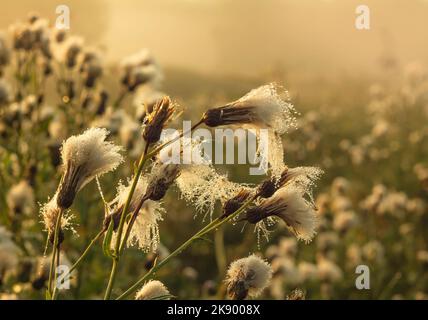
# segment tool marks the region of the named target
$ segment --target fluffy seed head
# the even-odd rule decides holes
[[[314,209],[311,203],[304,198],[303,190],[292,186],[282,188],[275,193],[274,196],[264,201],[259,205],[248,209],[244,219],[253,224],[257,224],[270,217],[274,216],[279,218],[284,221],[297,238],[308,242],[312,240],[316,232],[317,222],[317,217]]]
[[[57,195],[58,206],[62,208],[68,208],[71,206],[75,196],[84,186],[96,177],[113,170],[124,160],[119,153],[121,147],[117,146],[110,142],[105,141],[108,134],[107,129],[97,128],[90,128],[80,135],[69,137],[63,144],[61,154],[64,170],[63,178],[58,188]]]
[[[146,197],[154,201],[161,200],[165,195],[167,191],[172,184],[177,178],[180,174],[180,169],[179,165],[175,164],[166,164],[156,163],[153,168],[151,175],[149,179],[146,193]]]
[[[282,99],[278,91],[278,87],[274,84],[268,84],[252,90],[241,98],[224,106],[216,108],[210,109],[205,113],[204,120],[205,124],[212,127],[224,125],[244,124],[258,128],[262,127],[267,128],[271,128],[275,133],[280,135],[286,132],[291,125],[295,125],[295,111],[293,106],[288,102]]]
[[[177,186],[179,187],[181,196],[186,200],[194,204],[198,213],[200,212],[204,212],[211,217],[216,203],[218,201],[224,202],[233,197],[240,191],[246,188],[244,185],[230,181],[226,175],[219,174],[213,167],[206,165],[193,165],[188,167],[183,168],[180,175],[177,179]]]
[[[232,299],[239,300],[245,299],[247,297],[258,297],[268,285],[272,276],[272,267],[265,261],[254,254],[247,257],[232,262],[227,272],[227,276],[225,281],[227,285],[229,295]]]
[[[13,186],[8,193],[6,199],[8,206],[11,211],[15,213],[19,213],[30,214],[34,207],[34,192],[30,185],[24,180]]]
[[[155,280],[151,280],[144,285],[138,292],[137,292],[135,300],[168,300],[172,297],[169,291],[163,283],[159,281]]]

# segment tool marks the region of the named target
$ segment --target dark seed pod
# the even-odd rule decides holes
[[[261,183],[258,188],[258,195],[263,198],[268,198],[272,196],[276,191],[277,189],[277,185],[273,179],[268,179],[270,180],[266,180]]]
[[[62,229],[60,229],[58,235],[58,245],[61,245],[65,238],[65,237],[64,233]],[[54,242],[54,232],[52,232],[54,231],[50,232],[49,239],[49,241],[53,246]]]
[[[255,224],[267,217],[265,213],[262,211],[260,207],[255,206],[250,208],[246,211],[244,220],[245,220],[252,224]]]
[[[239,209],[249,197],[251,193],[245,190],[241,190],[237,195],[230,199],[226,201],[223,207],[223,213],[221,217],[221,219],[222,219],[230,215]]]
[[[222,109],[217,108],[215,109],[211,109],[206,111],[204,115],[204,124],[210,127],[216,127],[222,125]]]

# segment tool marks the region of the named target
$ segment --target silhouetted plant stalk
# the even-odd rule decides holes
[[[126,298],[138,289],[142,284],[156,273],[160,269],[164,266],[172,259],[180,254],[186,249],[195,241],[201,238],[209,233],[214,230],[218,229],[226,223],[235,218],[245,211],[255,199],[258,195],[255,195],[248,200],[237,210],[228,216],[224,218],[217,218],[210,223],[206,226],[197,232],[173,252],[164,259],[154,266],[141,278],[121,295],[116,300],[122,300]]]

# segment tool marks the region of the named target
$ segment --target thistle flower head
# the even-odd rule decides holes
[[[180,195],[187,201],[192,203],[196,206],[197,213],[204,212],[212,218],[212,216],[216,202],[219,201],[223,203],[237,195],[237,193],[244,189],[246,190],[250,189],[244,185],[230,181],[226,175],[220,174],[211,166],[202,164],[200,165],[185,166],[181,171],[181,175],[177,178],[177,185],[180,191]]]
[[[70,36],[55,46],[54,47],[53,55],[59,62],[64,64],[67,68],[71,69],[75,67],[77,63],[79,55],[83,49],[83,38],[75,36]]]
[[[27,181],[23,180],[17,184],[11,187],[11,188],[7,195],[6,200],[9,208],[13,213],[17,214],[21,213],[26,214],[30,214],[34,207],[34,192],[32,188]]]
[[[85,87],[90,88],[94,87],[97,79],[102,75],[103,71],[101,59],[100,55],[98,51],[94,49],[86,49],[78,56],[78,64],[79,72],[82,74]]]
[[[127,245],[130,246],[136,245],[145,252],[156,252],[160,238],[159,235],[158,223],[163,220],[162,215],[164,211],[160,203],[150,200],[145,200],[139,211],[128,240]],[[117,228],[121,214],[131,188],[131,183],[130,180],[126,186],[121,183],[119,185],[116,198],[109,204],[111,213],[104,222],[104,227],[107,228],[111,218],[114,218],[114,231]],[[145,196],[148,184],[146,178],[140,177],[138,181],[131,200],[128,213],[134,211],[137,207],[141,199]]]
[[[274,196],[263,201],[260,205],[249,208],[245,214],[245,220],[253,224],[257,224],[270,217],[277,217],[284,221],[297,238],[308,242],[312,240],[316,232],[317,222],[317,217],[312,204],[305,199],[303,190],[294,186],[290,186],[282,188],[275,193]],[[262,223],[259,227],[263,227]]]
[[[297,184],[303,184],[307,187],[313,186],[316,180],[318,180],[323,172],[321,169],[314,167],[300,167],[290,168],[286,167],[278,177],[274,176],[264,181],[259,185],[258,189],[258,193],[260,197],[264,198],[268,198],[272,196],[276,191],[284,186],[288,183],[292,181]]]
[[[147,114],[144,122],[143,137],[148,144],[149,144],[158,142],[161,136],[162,131],[167,122],[170,121],[177,107],[171,101],[169,97],[164,97],[163,99],[158,101],[153,108],[151,113]]]
[[[151,83],[155,84],[162,79],[162,74],[158,65],[156,61],[152,55],[147,49],[144,49],[139,52],[133,55],[127,57],[122,60],[121,64],[124,74],[122,78],[122,83],[129,91],[133,91],[142,84]]]
[[[266,287],[267,287],[272,276],[272,267],[265,261],[254,254],[247,257],[232,262],[227,271],[227,276],[225,281],[227,285],[229,295],[232,299],[241,300],[250,297],[258,297]]]
[[[19,260],[19,256],[21,255],[21,251],[18,246],[14,243],[12,239],[12,235],[4,226],[0,226],[0,281],[4,272],[8,270],[12,270],[18,266]]]
[[[151,280],[144,285],[138,292],[137,292],[135,300],[168,300],[172,297],[169,291],[163,283],[159,281],[155,280]]]
[[[161,200],[165,195],[170,186],[171,186],[180,174],[180,166],[176,164],[166,164],[156,163],[153,167],[148,183],[146,194],[145,196],[149,199],[155,201]]]
[[[143,122],[146,115],[152,113],[155,105],[167,95],[157,90],[151,86],[143,86],[138,89],[134,96],[133,104],[136,109],[136,115],[139,121]]]
[[[333,261],[325,257],[321,256],[318,260],[317,265],[318,271],[318,275],[320,279],[327,282],[331,282],[331,283],[340,281],[343,277],[343,273],[339,266]]]
[[[12,36],[12,40],[14,49],[19,50],[23,50],[27,51],[31,50],[34,42],[33,35],[33,34],[30,29],[30,25],[22,23],[17,23],[10,26],[9,30]]]
[[[57,191],[57,196],[58,206],[62,208],[70,208],[77,192],[93,179],[115,169],[123,160],[122,156],[118,153],[122,148],[110,142],[105,141],[108,134],[107,129],[97,128],[90,128],[80,135],[69,137],[63,144],[61,154],[64,170],[63,177]]]
[[[248,190],[243,189],[238,192],[238,194],[233,197],[225,202],[223,206],[223,213],[222,218],[224,218],[230,215],[236,211],[250,198],[251,194],[252,193]]]
[[[57,194],[52,199],[43,205],[42,205],[40,210],[40,214],[42,218],[42,222],[45,227],[45,231],[47,231],[49,236],[49,240],[52,244],[54,241],[54,232],[57,219],[59,214],[62,209],[59,208],[57,204]],[[61,244],[64,239],[64,230],[70,230],[74,232],[73,225],[72,226],[73,215],[67,212],[63,212],[60,223],[59,242]]]
[[[159,203],[151,200],[146,200],[140,210],[130,234],[127,244],[129,246],[136,246],[145,252],[155,252],[157,249],[160,241],[159,228],[158,226],[159,222],[163,220],[162,215],[163,210]]]
[[[282,99],[278,91],[278,87],[273,84],[268,84],[252,90],[241,98],[224,106],[216,108],[210,109],[204,114],[204,123],[211,127],[215,127],[225,125],[240,125],[245,124],[251,127],[262,128],[271,128],[275,133],[280,135],[286,132],[289,127],[295,124],[294,107],[288,102]]]

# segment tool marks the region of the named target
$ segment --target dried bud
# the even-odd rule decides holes
[[[155,201],[159,201],[165,196],[166,192],[170,186],[180,174],[179,166],[172,164],[165,164],[163,165],[158,165],[155,169],[153,175],[148,183],[145,197],[151,200]]]
[[[145,120],[145,125],[143,133],[143,137],[149,144],[158,142],[160,138],[162,130],[167,122],[170,120],[175,110],[175,106],[171,102],[170,97],[165,97],[157,103],[154,107],[152,113],[148,114]]]
[[[211,127],[215,127],[225,125],[241,124],[252,123],[257,121],[257,117],[253,110],[254,108],[250,106],[240,107],[233,105],[226,105],[226,106],[210,109],[206,111],[203,117],[204,122],[207,126]]]
[[[219,218],[222,219],[227,217],[239,209],[249,197],[250,196],[250,192],[246,190],[241,190],[237,195],[230,199],[225,202],[223,206],[223,215]]]

